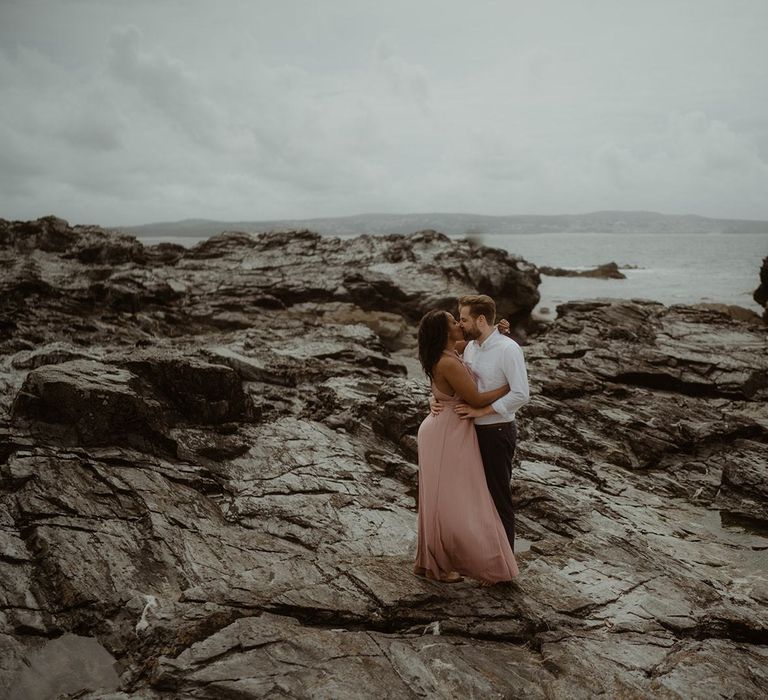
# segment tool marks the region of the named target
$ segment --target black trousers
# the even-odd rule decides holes
[[[514,553],[515,527],[515,519],[510,486],[513,459],[517,438],[517,427],[515,421],[497,426],[475,426],[482,458],[488,488],[492,497],[507,535],[511,548]]]

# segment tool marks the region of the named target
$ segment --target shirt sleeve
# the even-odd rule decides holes
[[[504,350],[501,363],[503,372],[510,387],[510,391],[505,395],[491,404],[494,411],[508,420],[513,420],[515,412],[530,400],[527,374],[523,352],[517,344],[509,343]]]

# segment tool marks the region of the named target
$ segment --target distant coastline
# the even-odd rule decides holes
[[[345,236],[365,234],[394,234],[433,229],[451,236],[481,236],[491,234],[574,233],[671,233],[734,233],[768,233],[768,220],[716,219],[693,215],[671,215],[642,211],[599,211],[585,214],[492,216],[471,214],[433,213],[413,214],[367,214],[339,217],[250,221],[222,221],[202,219],[189,219],[172,222],[158,222],[135,226],[117,226],[109,227],[141,238],[165,236],[177,237],[206,238],[224,231],[258,231],[308,229],[324,235]]]

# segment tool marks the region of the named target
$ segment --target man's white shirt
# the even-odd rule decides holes
[[[479,393],[487,392],[506,384],[510,385],[510,391],[504,396],[491,404],[496,414],[475,418],[475,424],[486,425],[514,420],[516,411],[529,401],[529,387],[523,352],[519,345],[512,339],[500,333],[495,329],[481,345],[473,340],[468,342],[463,354],[463,359],[475,376]]]

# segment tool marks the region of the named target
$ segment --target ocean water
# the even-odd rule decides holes
[[[739,305],[760,313],[763,309],[752,300],[752,294],[759,284],[759,275],[762,259],[768,255],[768,234],[664,234],[542,233],[538,234],[486,235],[479,242],[517,254],[536,265],[584,270],[610,262],[639,268],[622,270],[628,279],[614,280],[542,276],[540,290],[541,302],[537,308],[540,313],[547,309],[554,315],[556,305],[570,300],[599,297],[634,298],[650,299],[667,305],[709,302]]]
[[[762,309],[752,300],[752,294],[759,284],[759,273],[762,259],[768,255],[768,234],[659,234],[540,233],[536,234],[490,234],[474,239],[486,245],[504,249],[537,265],[578,269],[587,269],[610,262],[639,268],[622,270],[628,279],[615,280],[551,277],[543,276],[540,288],[541,301],[536,310],[544,315],[554,316],[556,305],[570,300],[599,297],[632,298],[650,299],[667,305],[712,302],[738,305],[761,313]],[[201,239],[175,237],[141,239],[146,245],[166,241],[191,246]]]

